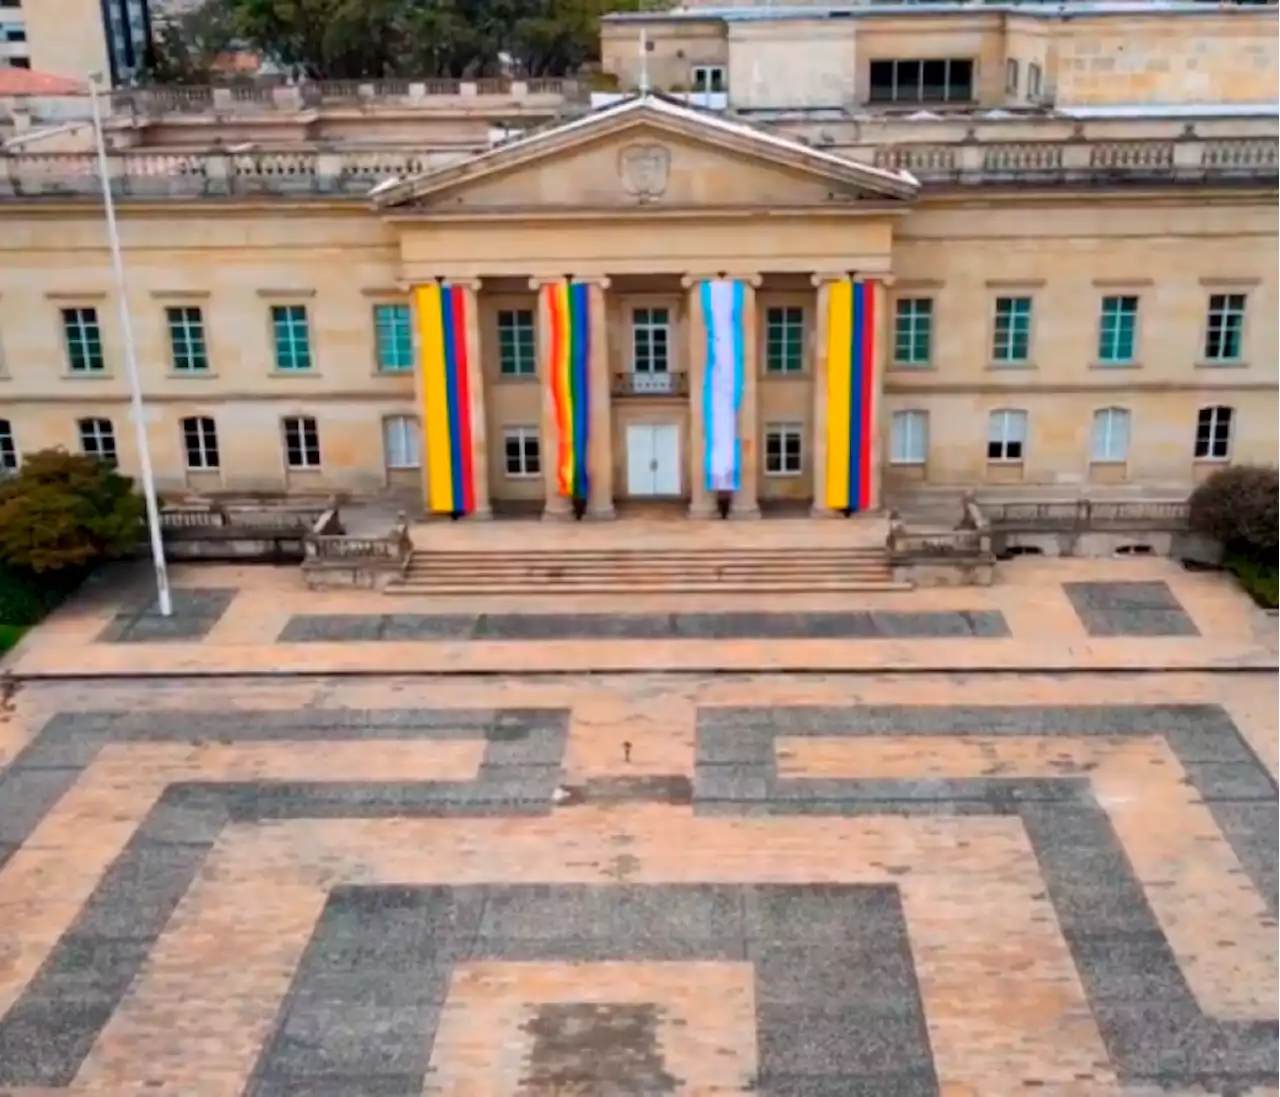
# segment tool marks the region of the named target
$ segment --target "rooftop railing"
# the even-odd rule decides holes
[[[939,144],[858,145],[839,150],[849,160],[910,171],[926,184],[1045,184],[1087,182],[1104,185],[1194,182],[1235,183],[1271,183],[1277,179],[1278,140],[1274,136],[1203,139],[1104,141],[1073,140]],[[333,150],[296,149],[188,152],[141,149],[113,151],[108,158],[108,178],[114,194],[122,198],[178,198],[272,194],[291,196],[361,195],[380,182],[415,175],[479,151],[488,146],[431,151],[401,145],[397,148]],[[0,156],[0,198],[78,197],[98,193],[100,186],[93,152],[19,152]]]

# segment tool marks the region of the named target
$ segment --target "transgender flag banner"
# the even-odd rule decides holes
[[[729,280],[715,280],[701,282],[700,293],[707,343],[703,391],[704,455],[706,489],[713,492],[737,491],[739,487],[741,460],[737,418],[743,391],[746,335],[744,309],[745,294],[743,282]]]

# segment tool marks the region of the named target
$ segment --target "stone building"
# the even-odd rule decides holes
[[[572,510],[605,517],[627,500],[660,499],[708,515],[718,489],[731,489],[738,516],[776,509],[873,510],[913,493],[1176,495],[1224,461],[1275,461],[1277,446],[1277,9],[1171,4],[950,5],[694,10],[608,18],[603,33],[604,66],[618,84],[609,94],[561,81],[401,82],[119,93],[114,97],[108,176],[117,200],[154,465],[163,490],[397,492],[437,511]],[[101,454],[136,470],[120,326],[91,154],[65,147],[54,153],[29,140],[0,159],[0,462],[51,444]]]

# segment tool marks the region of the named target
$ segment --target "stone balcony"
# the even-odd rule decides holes
[[[770,129],[864,164],[908,169],[927,186],[1024,184],[1029,185],[1276,185],[1279,144],[1275,117],[1217,118],[1183,121],[1114,118],[1084,122],[1059,119],[970,118],[945,121],[886,120],[858,123],[855,129],[828,141],[809,124],[774,125]],[[119,148],[109,154],[108,175],[114,193],[123,198],[149,199],[276,194],[295,197],[361,195],[384,180],[409,176],[451,163],[490,146],[484,142],[433,146],[427,133],[417,142],[377,142],[376,128],[359,147],[255,144],[195,150],[155,147]],[[0,157],[0,199],[84,197],[98,192],[96,160],[90,151],[42,152],[29,148]]]

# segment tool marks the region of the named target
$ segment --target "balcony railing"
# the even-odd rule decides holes
[[[1106,141],[975,142],[967,144],[865,144],[839,150],[852,161],[909,170],[926,184],[1073,183],[1091,181],[1102,185],[1200,182],[1272,184],[1276,181],[1279,145],[1276,136],[1209,139]],[[224,151],[176,152],[143,149],[114,151],[108,155],[108,177],[114,194],[125,199],[273,194],[290,195],[362,194],[381,181],[420,173],[483,150],[486,146],[432,150],[403,146],[381,149],[319,150],[298,148],[232,153]],[[86,197],[100,191],[93,152],[24,152],[0,156],[0,197]]]
[[[656,372],[652,373],[632,372],[616,373],[613,378],[612,393],[615,397],[684,397],[688,395],[688,375],[680,372]]]

